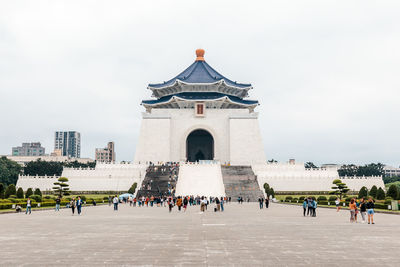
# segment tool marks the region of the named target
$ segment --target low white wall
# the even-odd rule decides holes
[[[83,169],[65,168],[63,171],[62,176],[69,179],[68,183],[71,191],[127,191],[135,181],[137,184],[139,189],[145,176],[147,165],[129,164],[97,164],[95,169]],[[20,176],[17,183],[17,187],[21,187],[25,190],[28,188],[38,188],[41,190],[52,190],[53,185],[59,177]]]
[[[195,196],[211,196],[216,197],[225,196],[225,189],[222,176],[221,167],[219,163],[191,164],[180,163],[180,165],[177,185],[175,195],[180,196],[192,195]]]
[[[332,182],[336,179],[339,179],[347,185],[349,189],[356,191],[360,190],[364,185],[369,189],[374,185],[385,189],[385,187],[381,176],[365,177],[339,177],[338,172],[333,169],[326,169],[322,168],[314,169],[305,169],[304,165],[299,163],[294,164],[284,163],[273,163],[269,164],[253,165],[252,168],[257,177],[261,191],[264,191],[263,187],[264,183],[268,183],[276,191],[332,191],[331,187],[333,186]]]

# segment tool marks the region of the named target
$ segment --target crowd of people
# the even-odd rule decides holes
[[[311,197],[307,197],[309,198],[305,198],[303,202],[303,216],[306,216],[307,213],[307,216],[316,217],[317,201]]]
[[[358,221],[358,213],[360,213],[362,218],[362,223],[364,223],[368,220],[368,224],[375,224],[374,221],[374,210],[375,206],[373,198],[369,198],[367,202],[364,197],[359,200],[352,198],[349,204],[350,214],[350,222],[353,223],[357,223]]]
[[[364,223],[368,220],[368,224],[374,224],[374,211],[375,207],[374,200],[370,197],[367,202],[364,197],[359,200],[355,199],[357,198],[352,198],[349,203],[350,219],[350,223],[358,223],[358,214],[361,213],[361,222]],[[307,216],[316,217],[317,202],[313,197],[309,197],[304,199],[302,206],[303,208],[303,216]],[[339,212],[341,208],[341,201],[338,197],[335,201],[336,211]]]
[[[260,197],[258,198],[259,206],[260,209],[263,209],[264,203],[265,201],[265,208],[268,209],[269,207],[269,200],[268,195],[265,199],[262,197]]]
[[[210,204],[215,204],[214,211],[224,211],[224,204],[231,202],[231,197],[221,196],[222,197],[188,196],[179,196],[175,197],[171,196],[163,196],[159,197],[155,196],[146,197],[144,196],[140,197],[136,197],[128,196],[127,198],[123,198],[119,199],[116,194],[114,197],[109,196],[108,201],[109,205],[114,204],[114,210],[118,210],[118,204],[123,203],[128,204],[133,207],[168,207],[170,213],[175,205],[178,211],[182,211],[186,212],[188,206],[199,206],[201,212],[205,212]]]

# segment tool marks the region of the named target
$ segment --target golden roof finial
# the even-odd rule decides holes
[[[196,52],[196,57],[197,55],[196,61],[204,61],[204,57],[205,51],[204,49],[197,49]]]

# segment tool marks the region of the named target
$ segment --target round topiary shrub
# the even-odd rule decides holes
[[[335,201],[337,198],[337,196],[330,196],[329,199],[329,201]]]
[[[42,197],[39,195],[32,195],[29,197],[37,202],[42,202]]]
[[[317,201],[325,201],[328,199],[324,196],[319,196],[317,199]]]
[[[388,197],[390,198],[386,198],[384,202],[384,204],[386,204],[390,205],[392,200],[392,198]]]
[[[87,200],[86,196],[82,195],[84,196],[81,196],[81,199],[82,201],[86,201]]]
[[[304,196],[301,196],[300,198],[299,196],[299,201],[305,201],[303,200],[307,197]]]

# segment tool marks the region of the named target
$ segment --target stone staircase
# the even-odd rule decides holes
[[[264,193],[260,190],[256,175],[253,173],[251,166],[221,166],[223,180],[227,197],[232,197],[232,201],[236,201],[239,196],[241,196],[245,202],[249,199],[253,202],[258,200],[260,196],[264,197]]]
[[[137,193],[137,197],[141,197],[143,196],[148,197],[155,196],[153,197],[166,196],[173,196],[175,191],[179,170],[179,166],[175,165],[150,165],[146,171],[146,174],[141,186]]]

